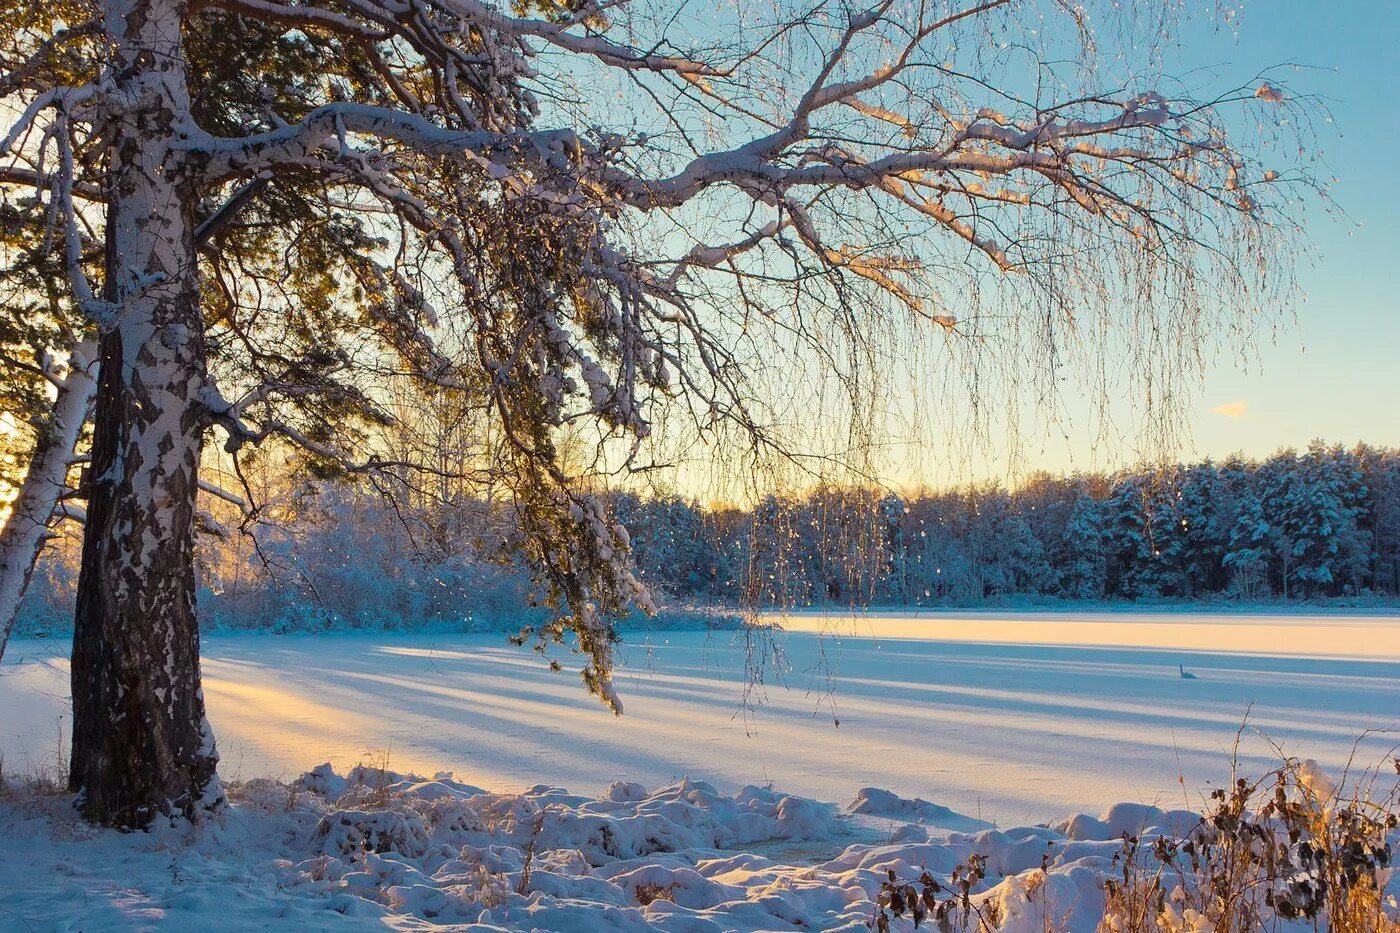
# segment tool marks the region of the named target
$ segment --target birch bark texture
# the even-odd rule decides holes
[[[176,0],[114,0],[108,7],[108,28],[116,45],[114,86],[109,96],[123,104],[113,116],[105,278],[110,319],[103,321],[92,455],[83,487],[88,499],[71,666],[73,721],[70,784],[86,817],[103,824],[142,827],[158,814],[181,813],[191,816],[220,802],[215,745],[205,713],[201,684],[193,547],[203,416],[199,401],[207,373],[193,230],[197,190],[186,153],[171,146],[190,117],[182,41],[185,4]]]
[[[51,415],[39,430],[9,517],[0,533],[0,661],[15,626],[25,594],[56,517],[61,500],[68,491],[68,475],[76,456],[75,452],[94,400],[96,388],[96,341],[86,338],[71,350],[65,375],[55,380],[55,395]]]

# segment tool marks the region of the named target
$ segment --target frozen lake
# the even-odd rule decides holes
[[[1041,821],[1123,800],[1194,808],[1207,782],[1227,779],[1231,751],[1248,708],[1251,727],[1240,744],[1243,765],[1257,773],[1272,760],[1269,743],[1334,767],[1381,762],[1400,735],[1400,618],[1393,616],[1307,616],[965,612],[791,617],[759,689],[746,691],[746,646],[741,632],[628,633],[617,681],[628,713],[618,720],[585,694],[564,653],[565,673],[551,673],[541,658],[497,636],[352,634],[312,636],[216,635],[205,639],[205,690],[227,777],[293,776],[327,759],[342,770],[363,759],[421,773],[452,769],[459,779],[502,791],[548,782],[591,794],[620,778],[657,786],[686,774],[726,787],[769,782],[784,790],[844,803],[863,785],[883,787],[1002,824]],[[56,641],[17,640],[0,668],[0,748],[8,771],[53,758],[63,746],[68,715],[66,646]],[[1393,731],[1359,739],[1365,729]]]

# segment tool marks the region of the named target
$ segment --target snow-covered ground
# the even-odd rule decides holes
[[[716,933],[736,931],[869,929],[888,880],[934,910],[950,910],[948,929],[984,932],[980,918],[1005,933],[1092,933],[1105,915],[1102,881],[1122,848],[1121,834],[1181,836],[1201,824],[1196,814],[1125,804],[1097,818],[1080,815],[1048,825],[954,833],[939,829],[940,807],[867,788],[844,808],[750,785],[727,794],[700,780],[653,789],[619,781],[595,799],[540,784],[517,794],[492,794],[442,773],[429,778],[359,768],[343,777],[326,765],[287,784],[259,778],[230,788],[231,806],[199,827],[180,822],[133,835],[94,829],[75,818],[66,796],[0,804],[7,856],[0,860],[0,928],[59,930],[425,930]],[[967,879],[968,904],[958,911],[958,879],[975,858],[983,859],[978,876]],[[908,930],[912,920],[907,913],[891,929]],[[1184,933],[1210,929],[1189,923],[1176,927]]]
[[[621,779],[659,786],[690,775],[728,789],[771,782],[786,791],[828,800],[848,800],[857,788],[872,785],[928,799],[998,825],[1041,820],[1126,800],[1168,806],[1184,805],[1179,775],[1194,789],[1228,775],[1230,751],[1248,708],[1252,725],[1296,755],[1340,767],[1363,730],[1400,728],[1400,617],[1020,614],[963,612],[955,615],[792,616],[777,659],[767,658],[766,687],[746,690],[747,638],[736,632],[664,632],[650,642],[631,635],[619,684],[627,714],[617,719],[585,694],[574,674],[549,672],[544,660],[493,635],[212,636],[205,639],[205,690],[227,777],[292,777],[326,760],[343,769],[365,760],[428,774],[446,768],[478,786],[507,791],[545,782],[592,794]],[[58,753],[66,731],[67,667],[61,642],[16,641],[0,670],[0,752],[13,772]],[[1267,743],[1250,733],[1242,744],[1247,766],[1259,769],[1275,758]],[[1356,759],[1371,765],[1400,736],[1377,735],[1363,741]]]
[[[983,885],[1014,915],[1023,892],[1000,876],[1036,868],[1050,851],[1052,907],[1061,912],[1090,895],[1123,827],[1136,831],[1178,820],[1167,810],[1200,809],[1207,783],[1224,779],[1243,716],[1285,751],[1337,771],[1350,759],[1375,765],[1400,737],[1360,733],[1400,727],[1400,618],[965,613],[791,618],[757,690],[745,676],[746,661],[771,646],[735,632],[666,632],[626,648],[619,684],[628,713],[618,720],[585,696],[576,679],[492,635],[214,636],[205,642],[206,695],[228,778],[292,778],[323,760],[344,776],[358,761],[425,775],[451,769],[452,779],[345,790],[325,775],[292,789],[262,781],[241,790],[223,827],[131,837],[90,832],[53,801],[0,811],[3,838],[26,841],[21,854],[0,861],[0,887],[13,892],[0,913],[38,928],[137,928],[188,919],[224,903],[219,922],[339,928],[349,917],[406,928],[481,920],[512,928],[676,930],[822,928],[863,925],[888,864],[905,880],[949,871],[973,851],[991,856],[994,872]],[[9,773],[42,766],[63,746],[67,670],[61,646],[52,642],[17,641],[0,669],[0,748]],[[530,895],[513,894],[538,810],[549,809]],[[1246,732],[1241,766],[1260,773],[1277,760],[1268,741]],[[1025,829],[1083,812],[1100,813],[1121,800],[1112,818]],[[1074,922],[1089,930],[1098,920],[1092,909]],[[385,852],[360,857],[366,839]]]

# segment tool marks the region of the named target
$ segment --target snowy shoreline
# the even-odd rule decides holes
[[[888,615],[922,617],[1023,615],[1058,616],[1079,614],[1157,616],[1197,615],[1210,616],[1317,616],[1400,617],[1400,597],[1336,597],[1310,600],[1240,601],[1230,599],[1159,601],[1087,601],[1017,598],[962,602],[952,601],[913,606],[906,604],[819,604],[783,608],[765,607],[755,610],[759,618],[782,625],[783,618],[822,616],[837,618]],[[203,634],[236,635],[241,633],[285,635],[390,634],[396,632],[416,634],[515,634],[522,626],[519,614],[509,617],[493,615],[454,621],[432,620],[400,620],[363,624],[341,621],[308,626],[299,621],[273,620],[257,627],[214,622],[201,625]],[[651,632],[721,630],[743,627],[746,613],[735,606],[710,606],[664,606],[654,618],[635,613],[620,621],[616,629],[623,635]],[[14,636],[36,639],[68,637],[72,629],[66,625],[55,625],[20,616]]]
[[[1295,615],[1400,617],[1400,599],[1388,597],[1366,598],[1337,597],[1323,600],[1261,601],[1210,600],[1182,601],[1120,601],[1024,600],[986,601],[965,604],[943,603],[920,606],[874,604],[854,607],[836,606],[819,606],[788,609],[787,613],[795,615],[887,614],[935,617],[953,615],[1005,615],[1126,614],[1143,616],[1188,614],[1209,615]],[[778,615],[778,610],[764,610],[765,615]]]

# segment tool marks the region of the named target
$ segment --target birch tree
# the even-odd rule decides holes
[[[62,500],[70,488],[67,479],[76,458],[76,449],[95,394],[95,342],[86,338],[73,347],[62,370],[43,360],[41,373],[45,381],[53,384],[54,400],[30,423],[35,437],[10,513],[0,534],[0,659],[11,634],[25,593],[54,522],[66,507]]]
[[[629,566],[627,538],[561,451],[564,437],[592,439],[607,470],[647,469],[657,420],[668,412],[697,432],[783,451],[752,375],[766,347],[799,343],[820,360],[886,326],[934,329],[951,341],[1009,339],[1034,367],[1121,324],[1154,373],[1169,375],[1214,329],[1244,322],[1287,281],[1273,258],[1287,235],[1293,165],[1260,165],[1254,129],[1278,127],[1279,85],[1259,82],[1201,97],[1158,73],[1150,54],[1134,72],[1119,66],[1142,30],[1156,36],[1166,20],[1031,0],[882,0],[694,9],[678,0],[525,0],[508,9],[480,0],[6,0],[0,180],[40,230],[21,248],[58,264],[67,305],[98,334],[93,449],[79,489],[87,511],[72,660],[74,719],[70,783],[89,819],[125,827],[220,806],[216,750],[200,688],[194,569],[196,503],[205,439],[214,431],[235,463],[271,442],[298,450],[307,470],[403,478],[422,468],[375,453],[374,428],[391,420],[381,401],[390,382],[457,396],[490,417],[500,439],[470,475],[510,493],[525,555],[558,616],[535,635],[545,642],[571,637],[587,688],[620,713],[611,677],[615,614],[650,599]]]

